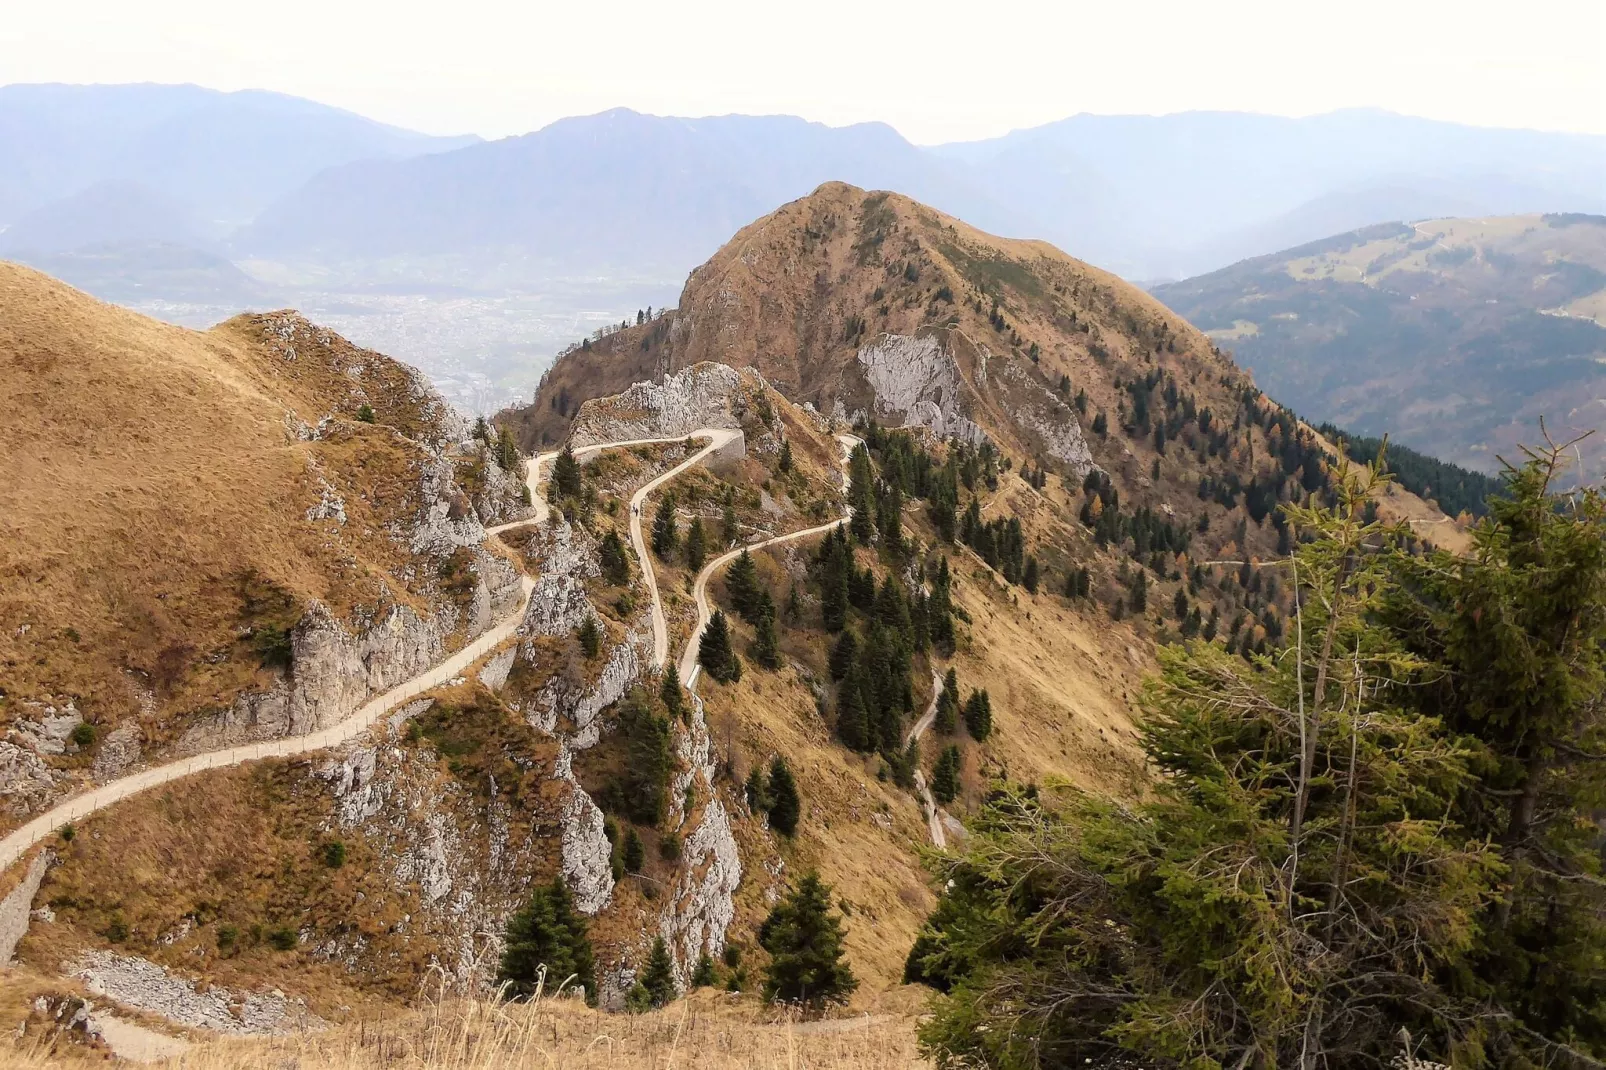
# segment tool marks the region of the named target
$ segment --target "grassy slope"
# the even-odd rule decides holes
[[[375,611],[400,600],[424,608],[434,591],[434,570],[394,537],[425,505],[418,490],[428,443],[443,444],[443,411],[403,367],[285,313],[238,318],[204,333],[168,326],[99,302],[28,269],[0,263],[0,454],[8,476],[0,490],[0,664],[6,668],[4,717],[17,716],[17,700],[73,701],[102,730],[138,715],[147,739],[162,740],[190,711],[227,704],[237,690],[262,683],[246,632],[265,621],[285,626],[314,598],[342,617],[359,606]],[[347,524],[304,519],[328,484],[344,499]],[[293,423],[315,424],[332,417],[319,441],[298,440]],[[354,419],[363,403],[375,410],[376,424]]]

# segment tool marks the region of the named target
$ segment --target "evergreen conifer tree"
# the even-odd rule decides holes
[[[657,509],[653,525],[651,542],[653,551],[660,559],[667,560],[675,551],[678,541],[678,532],[676,514],[676,501],[673,491],[665,494]]]
[[[780,668],[781,663],[776,621],[776,614],[769,591],[761,591],[755,638],[751,651],[753,660],[763,668],[773,671]]]
[[[660,936],[655,939],[646,968],[639,982],[646,990],[652,1008],[661,1008],[674,1001],[678,996],[673,970],[673,964],[665,940]]]
[[[795,834],[801,814],[801,801],[796,781],[784,759],[778,755],[771,762],[767,787],[770,824],[773,829],[789,837]]]
[[[524,907],[509,918],[504,951],[498,967],[498,982],[507,986],[510,997],[518,999],[533,998],[540,983],[549,995],[565,982],[583,986],[589,998],[595,998],[594,956],[585,919],[575,910],[566,884],[560,874],[550,885],[537,887]]]
[[[841,919],[832,904],[831,889],[813,872],[804,875],[795,889],[773,909],[761,927],[758,941],[771,956],[763,989],[766,1002],[779,1001],[817,1007],[846,1000],[858,985],[843,955],[843,932]]]
[[[852,750],[862,752],[872,749],[870,744],[862,681],[858,672],[851,668],[838,691],[836,728],[839,739]]]
[[[517,473],[520,469],[520,455],[515,438],[510,428],[501,425],[498,432],[497,453],[497,463],[506,473]]]
[[[741,664],[732,647],[728,622],[722,610],[716,609],[708,622],[699,643],[699,661],[707,673],[718,682],[731,683],[741,678]]]
[[[749,773],[744,786],[745,799],[750,810],[755,813],[763,812],[767,814],[769,807],[769,801],[764,771],[755,766]]]
[[[660,698],[670,718],[685,718],[685,708],[678,668],[672,660],[666,665],[660,684]]]
[[[617,586],[627,584],[630,578],[630,565],[621,539],[617,531],[610,529],[599,539],[599,562],[604,579],[611,585]]]
[[[849,503],[853,513],[850,523],[852,534],[862,545],[870,545],[875,535],[875,517],[873,504],[874,476],[873,466],[867,448],[861,442],[854,450],[850,457],[850,472]]]
[[[1026,560],[1021,582],[1023,587],[1030,593],[1036,594],[1039,583],[1039,566],[1035,556],[1029,556]]]
[[[1500,987],[1522,977],[1509,999],[1542,998],[1550,977],[1509,968],[1482,974],[1486,951],[1512,936],[1554,962],[1557,900],[1543,893],[1530,899],[1502,854],[1520,796],[1488,792],[1477,780],[1492,768],[1444,708],[1420,711],[1438,697],[1479,702],[1506,725],[1516,696],[1482,688],[1475,675],[1534,648],[1512,640],[1510,610],[1429,586],[1465,583],[1484,564],[1494,591],[1520,598],[1566,571],[1494,580],[1493,559],[1409,563],[1392,530],[1362,517],[1367,490],[1340,459],[1335,505],[1283,506],[1308,542],[1295,541],[1300,611],[1289,620],[1298,641],[1252,666],[1207,643],[1161,648],[1161,674],[1145,692],[1142,746],[1158,773],[1150,797],[1129,808],[1069,789],[1003,790],[974,820],[962,856],[938,863],[944,896],[911,953],[905,977],[949,992],[920,1034],[938,1062],[1001,1066],[1074,1066],[1112,1060],[1112,1044],[1136,1065],[1336,1067],[1397,1064],[1403,1029],[1423,1059],[1470,1066],[1591,1065],[1564,1050],[1582,1039],[1574,1021],[1531,1019],[1502,999]],[[1484,626],[1502,639],[1453,672],[1436,659]],[[1508,932],[1527,905],[1545,917],[1544,931]],[[1540,525],[1563,512],[1548,502],[1529,516]],[[1588,557],[1606,560],[1606,541],[1595,531]],[[1487,549],[1499,554],[1514,543],[1492,530]],[[1472,817],[1511,807],[1482,828]]]
[[[555,499],[578,499],[582,494],[583,474],[571,448],[566,444],[554,461],[551,482],[552,492],[551,496]]]
[[[783,440],[778,462],[778,470],[784,474],[791,472],[793,465],[793,458],[791,446],[789,440]]]
[[[990,736],[992,729],[992,715],[988,693],[984,690],[973,690],[964,707],[964,718],[968,732],[977,742],[983,742]]]
[[[625,870],[630,873],[639,873],[645,862],[645,850],[643,842],[635,828],[631,826],[626,831],[621,859]]]
[[[695,516],[689,525],[686,533],[685,554],[688,568],[696,573],[702,569],[706,556],[706,540],[701,516]]]
[[[653,825],[661,821],[666,811],[671,771],[670,728],[667,719],[657,714],[647,692],[638,687],[632,689],[620,703],[617,721],[619,733],[624,737],[626,762],[617,775],[614,807],[638,823]]]
[[[933,795],[938,802],[944,804],[950,803],[958,796],[962,758],[958,745],[950,745],[943,750],[934,767],[931,788]]]
[[[726,578],[726,584],[732,607],[743,619],[756,624],[759,614],[761,594],[766,594],[759,579],[755,563],[748,550],[743,550],[730,565]]]
[[[714,961],[705,949],[700,955],[690,982],[692,988],[713,987],[717,980]]]
[[[858,650],[857,638],[852,631],[844,630],[840,634],[829,655],[828,664],[829,673],[833,681],[840,681],[846,678],[854,663]]]
[[[600,653],[601,631],[595,617],[588,614],[586,618],[576,633],[576,638],[585,657],[589,659],[595,658]]]

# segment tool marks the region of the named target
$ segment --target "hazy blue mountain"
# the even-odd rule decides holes
[[[1455,215],[1606,210],[1606,138],[1472,127],[1359,108],[1299,119],[1236,113],[1191,112],[1165,116],[1080,116],[984,141],[937,146],[933,153],[970,165],[983,188],[1045,222],[1044,237],[1080,257],[1135,279],[1177,278],[1370,222]]]
[[[234,248],[252,256],[337,259],[463,254],[525,264],[531,274],[605,270],[624,275],[663,274],[678,277],[710,255],[741,226],[831,179],[867,187],[895,189],[989,229],[1029,235],[1036,226],[1029,214],[1007,208],[967,178],[966,169],[916,148],[883,123],[833,128],[791,117],[659,118],[623,109],[560,121],[531,134],[407,160],[366,161],[326,171],[268,209],[235,237]]]
[[[326,168],[369,157],[400,157],[458,147],[475,139],[431,137],[388,126],[333,107],[267,91],[222,92],[189,85],[88,85],[18,84],[0,88],[0,225],[14,223],[27,213],[104,181],[138,183],[184,208],[207,233],[218,236],[253,218],[261,208]]]
[[[138,182],[109,180],[95,183],[72,194],[29,211],[0,232],[0,252],[12,257],[18,254],[55,254],[94,244],[159,241],[206,246],[205,228],[183,204]]]

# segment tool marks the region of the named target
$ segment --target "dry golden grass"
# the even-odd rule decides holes
[[[916,1051],[913,1016],[889,1013],[807,1022],[759,1007],[754,1001],[702,993],[657,1012],[635,1016],[602,1014],[568,997],[521,1004],[458,1000],[439,1002],[423,1010],[316,1033],[269,1039],[221,1039],[202,1043],[158,1065],[175,1070],[481,1070],[524,1068],[540,1070],[671,1070],[676,1067],[720,1070],[910,1070],[930,1066]],[[0,1070],[29,1070],[105,1057],[102,1049],[58,1044],[55,1052],[25,1046],[0,1052]]]
[[[420,598],[393,578],[412,560],[386,529],[417,511],[422,448],[410,436],[439,434],[439,415],[416,391],[406,368],[289,315],[241,317],[204,333],[171,326],[104,304],[23,266],[0,262],[0,466],[0,660],[7,699],[0,720],[15,718],[18,699],[74,703],[105,730],[127,717],[140,716],[148,753],[158,752],[191,713],[228,704],[240,689],[258,683],[255,659],[229,656],[242,630],[242,576],[254,575],[301,603],[317,597],[337,612]],[[345,498],[347,524],[304,519],[328,482]],[[333,417],[320,441],[300,441],[293,422],[315,423]],[[354,420],[363,402],[376,409],[377,426]]]

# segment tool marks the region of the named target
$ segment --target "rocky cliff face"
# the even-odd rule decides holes
[[[291,669],[271,690],[241,694],[230,707],[192,725],[178,744],[179,753],[196,753],[239,744],[308,733],[340,722],[370,698],[405,682],[445,658],[454,635],[462,644],[472,640],[517,606],[520,596],[518,571],[508,560],[477,547],[474,553],[474,586],[466,611],[448,603],[429,616],[421,616],[408,605],[393,605],[376,620],[364,615],[349,623],[338,622],[321,603],[311,604],[293,633]]]
[[[937,332],[914,336],[887,334],[859,349],[857,357],[873,392],[875,414],[885,422],[926,428],[940,438],[956,437],[977,446],[988,438],[986,432],[968,416],[969,392],[958,363]]]
[[[762,380],[745,383],[742,374],[727,365],[705,363],[689,367],[658,382],[637,382],[621,394],[582,405],[573,427],[571,442],[576,449],[595,443],[661,437],[670,439],[704,427],[740,429],[744,390],[762,389]]]

